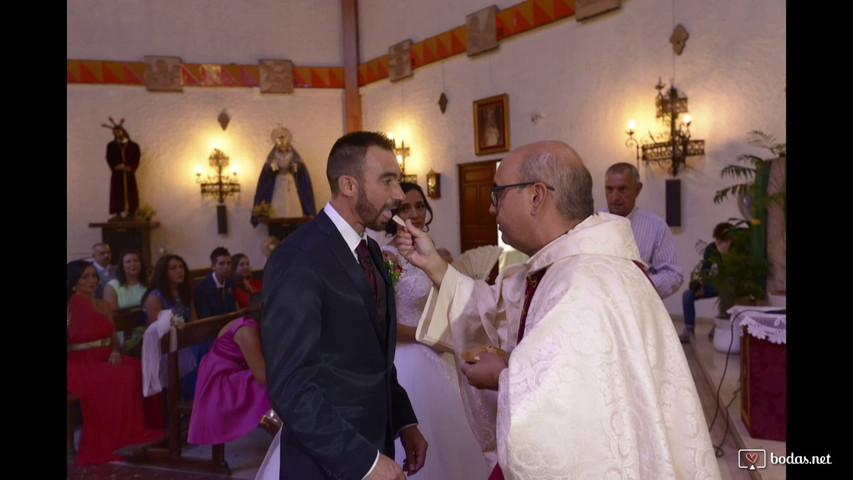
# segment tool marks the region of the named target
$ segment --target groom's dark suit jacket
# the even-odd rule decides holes
[[[401,427],[417,422],[406,392],[398,383],[393,362],[396,342],[396,313],[391,280],[383,268],[378,268],[385,283],[387,346],[381,341],[377,311],[371,287],[357,260],[330,218],[322,210],[315,219],[287,237],[272,253],[264,268],[261,332],[269,399],[273,407],[283,420],[280,475],[282,479],[305,480],[330,478],[360,480],[373,464],[378,450],[394,459],[394,436]],[[369,249],[375,265],[380,266],[382,257],[377,243],[369,239]]]

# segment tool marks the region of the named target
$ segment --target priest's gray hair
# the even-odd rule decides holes
[[[594,212],[594,204],[592,192],[592,176],[576,152],[565,144],[559,148],[536,152],[522,159],[520,167],[520,182],[541,182],[554,187],[554,197],[557,210],[563,218],[570,221],[583,220]]]

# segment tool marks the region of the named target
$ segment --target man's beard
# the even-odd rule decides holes
[[[382,221],[380,220],[382,210],[374,208],[367,199],[364,189],[359,189],[359,196],[355,208],[357,214],[363,225],[374,230],[380,231],[384,229],[388,221]],[[390,209],[396,208],[392,205],[387,207]]]

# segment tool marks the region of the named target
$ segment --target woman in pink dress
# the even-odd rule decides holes
[[[89,261],[77,260],[67,264],[67,391],[78,396],[82,412],[82,425],[75,465],[79,466],[104,463],[124,458],[112,452],[126,445],[144,443],[164,437],[162,396],[158,395],[143,400],[141,364],[138,359],[121,354],[111,317],[112,309],[107,302],[93,297],[98,281],[98,274]]]
[[[257,427],[268,412],[272,415],[267,393],[265,373],[265,362],[262,354],[257,320],[260,316],[261,293],[255,293],[250,299],[250,313],[226,324],[199,365],[194,400],[187,441],[193,444],[217,444],[229,442],[245,435]]]

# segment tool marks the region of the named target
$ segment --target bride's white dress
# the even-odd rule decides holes
[[[464,411],[453,355],[446,353],[439,353],[424,344],[398,341],[396,348],[395,363],[399,383],[407,392],[418,420],[418,427],[428,443],[425,466],[416,474],[407,478],[418,480],[485,480],[490,473],[480,447],[472,432]],[[417,326],[430,290],[431,281],[423,271],[409,263],[391,244],[382,248],[396,255],[403,270],[396,287],[397,323],[413,327]],[[401,464],[405,459],[405,452],[398,438],[395,445],[396,461]]]

